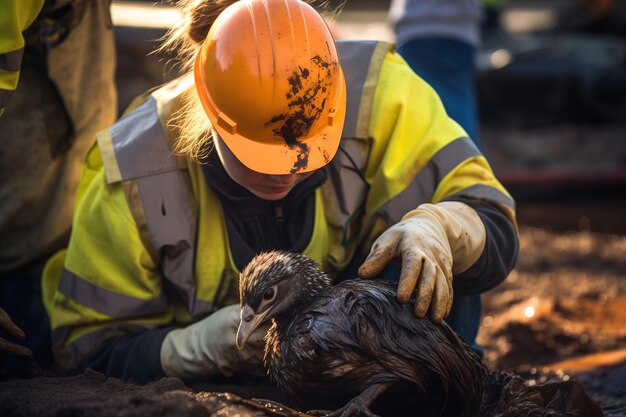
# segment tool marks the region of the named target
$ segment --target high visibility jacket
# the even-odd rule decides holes
[[[25,43],[23,31],[30,26],[43,7],[44,0],[23,0],[19,1],[11,0],[0,0],[0,116],[2,115],[11,95],[17,86]]]
[[[87,156],[76,201],[76,212],[69,247],[49,260],[44,273],[44,295],[53,330],[53,340],[60,358],[72,364],[109,338],[170,324],[185,324],[198,319],[227,304],[237,302],[238,271],[233,260],[221,206],[197,163],[172,155],[171,144],[177,137],[176,127],[168,123],[184,94],[194,93],[193,79],[186,75],[151,93],[114,125],[98,134],[97,144]],[[457,195],[483,201],[498,207],[514,223],[514,201],[494,177],[488,164],[459,125],[449,118],[435,92],[414,74],[390,44],[378,42],[338,42],[339,54],[348,86],[347,116],[340,145],[342,149],[326,168],[329,180],[316,190],[315,219],[309,243],[303,253],[319,262],[331,276],[344,269],[361,243],[366,251],[379,234],[421,203],[434,203]]]

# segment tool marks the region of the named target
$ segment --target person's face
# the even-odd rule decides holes
[[[278,200],[284,198],[300,182],[307,178],[314,171],[298,174],[271,175],[257,172],[248,168],[238,160],[219,136],[217,132],[213,131],[213,140],[216,149],[227,174],[236,182],[260,198],[267,200]]]

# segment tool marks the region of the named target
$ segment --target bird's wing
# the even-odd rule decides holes
[[[405,319],[402,308],[397,302],[393,293],[388,293],[384,287],[372,286],[369,282],[365,285],[359,285],[366,282],[355,281],[346,283],[346,293],[343,299],[344,305],[350,324],[350,328],[354,341],[367,355],[375,360],[385,369],[403,379],[410,380],[423,389],[425,382],[420,373],[417,372],[413,363],[415,346],[414,329],[410,322]]]
[[[292,358],[294,367],[298,369],[293,372],[298,381],[297,388],[300,394],[304,392],[325,395],[330,398],[336,395],[342,395],[349,399],[361,393],[365,388],[373,383],[389,381],[399,379],[386,370],[363,349],[351,333],[349,317],[342,312],[339,298],[333,293],[331,296],[321,297],[298,316],[290,325],[283,346],[289,346],[289,352],[282,352],[282,356]]]
[[[342,402],[338,399],[353,398],[370,385],[401,380],[410,381],[420,389],[425,398],[429,398],[443,410],[454,406],[470,409],[477,407],[467,405],[466,401],[479,403],[484,384],[481,379],[485,372],[479,357],[445,324],[435,324],[429,319],[416,319],[411,306],[397,302],[394,287],[373,281],[355,280],[337,285],[300,312],[281,336],[281,353],[274,356],[282,361],[275,366],[281,373],[278,378],[289,393],[301,399],[316,396],[316,401]]]
[[[399,303],[396,298],[395,287],[383,282],[356,280],[342,283],[348,291],[343,299],[355,341],[370,357],[375,358],[382,367],[401,378],[411,381],[417,385],[425,392],[436,383],[442,388],[444,397],[448,397],[448,391],[463,392],[471,396],[479,395],[464,385],[480,387],[484,369],[478,355],[458,337],[451,328],[444,323],[437,324],[428,319],[419,319],[415,317],[411,305]]]

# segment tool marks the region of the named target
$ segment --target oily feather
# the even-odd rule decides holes
[[[242,313],[247,310],[250,320],[259,317],[274,321],[266,340],[265,363],[272,378],[289,394],[308,408],[338,409],[361,394],[368,388],[391,382],[390,387],[369,406],[370,410],[381,415],[512,417],[570,417],[574,416],[601,417],[603,412],[578,382],[570,381],[529,386],[519,377],[504,371],[488,373],[479,356],[444,323],[435,324],[429,319],[414,318],[412,303],[402,304],[396,300],[395,284],[366,280],[347,281],[332,287],[329,277],[320,270],[318,264],[302,255],[285,252],[268,252],[259,255],[242,271],[240,282]]]
[[[416,320],[409,305],[397,303],[394,289],[389,283],[354,280],[327,289],[283,328],[283,323],[273,326],[268,337],[268,363],[271,374],[278,384],[293,396],[306,403],[325,403],[331,406],[337,406],[361,393],[368,386],[379,383],[404,380],[412,383],[416,394],[432,404],[435,409],[444,410],[458,406],[457,399],[463,402],[463,408],[469,412],[478,408],[486,371],[476,354],[446,325],[437,325],[428,320]],[[432,348],[441,345],[441,350]],[[476,403],[467,405],[467,400]]]

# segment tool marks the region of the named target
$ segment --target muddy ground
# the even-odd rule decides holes
[[[626,416],[626,260],[626,235],[584,230],[554,231],[541,227],[521,224],[521,252],[517,267],[505,283],[484,295],[485,310],[479,340],[485,349],[485,361],[490,368],[511,370],[523,376],[530,385],[559,380],[578,379],[603,409],[607,417]],[[218,416],[296,415],[288,410],[274,407],[267,408],[232,395],[215,395],[208,392],[219,390],[219,386],[202,384],[189,387],[177,379],[167,378],[146,386],[129,384],[92,372],[72,377],[60,377],[49,371],[47,376],[30,379],[10,379],[0,383],[0,416],[92,416],[96,417],[153,415],[170,417],[214,415]],[[282,399],[269,387],[261,390],[224,385],[223,390],[249,397],[273,398]],[[522,205],[520,212],[523,218],[527,212]]]
[[[504,284],[486,294],[483,298],[485,309],[478,341],[485,347],[485,362],[492,368],[513,370],[525,377],[531,384],[576,378],[582,382],[590,393],[603,407],[608,416],[626,416],[626,262],[626,236],[588,231],[553,232],[543,228],[522,226],[520,259],[516,268]]]

